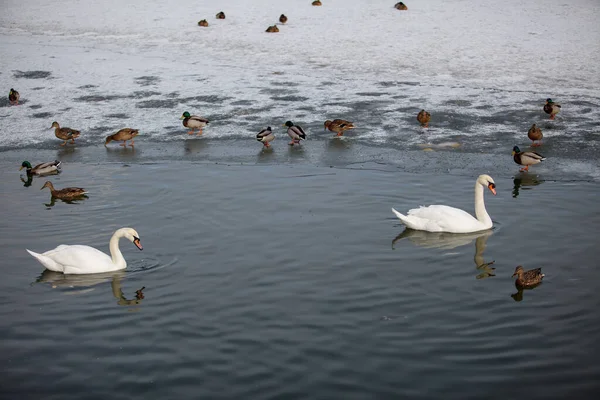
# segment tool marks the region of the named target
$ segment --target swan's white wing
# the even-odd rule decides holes
[[[460,209],[443,205],[430,205],[432,206],[418,208],[409,210],[408,215],[406,219],[411,222],[411,228],[433,232],[443,232],[464,233],[473,232],[484,229],[483,224],[470,214]]]
[[[61,245],[56,248],[41,254],[51,259],[56,263],[64,267],[63,272],[67,274],[71,274],[92,273],[109,271],[115,269],[115,265],[112,263],[112,259],[106,254],[92,247],[83,245]]]

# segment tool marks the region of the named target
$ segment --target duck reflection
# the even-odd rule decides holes
[[[81,196],[73,199],[63,199],[52,196],[51,197],[50,203],[44,203],[45,206],[49,208],[54,207],[56,203],[56,200],[59,200],[67,204],[77,204],[82,201],[89,198],[86,194]]]
[[[271,161],[275,156],[275,152],[273,148],[273,146],[267,147],[263,146],[257,154],[257,163],[263,163]]]
[[[539,284],[531,287],[527,287],[519,286],[515,281],[515,288],[517,289],[517,293],[510,294],[514,301],[519,302],[523,300],[524,292],[528,290],[532,290],[536,287],[540,285]]]
[[[33,177],[33,175],[31,174],[27,174],[27,179],[24,179],[23,176],[20,176],[20,180],[24,183],[24,187],[30,187],[32,183]]]
[[[189,139],[184,141],[184,153],[189,154],[199,153],[204,151],[208,149],[210,145],[209,141],[203,138],[194,139]]]
[[[485,262],[483,254],[489,237],[493,234],[493,230],[462,234],[442,232],[429,232],[405,228],[392,242],[392,247],[394,250],[394,245],[400,240],[407,238],[414,244],[420,247],[427,248],[436,248],[448,250],[467,245],[475,239],[475,249],[474,260],[476,268],[479,272],[475,279],[484,279],[490,277],[495,276],[495,268],[491,267],[496,261]]]
[[[520,193],[521,186],[526,190],[525,187],[538,186],[545,181],[538,175],[531,175],[527,173],[521,173],[514,177],[513,181],[514,185],[512,193],[512,197],[516,199]]]
[[[35,283],[45,283],[49,284],[54,288],[72,289],[81,288],[77,290],[65,290],[64,294],[79,294],[88,293],[94,290],[93,286],[109,281],[111,281],[111,287],[113,296],[117,299],[117,305],[122,306],[126,306],[139,305],[145,297],[143,291],[145,287],[136,290],[133,298],[129,299],[124,295],[121,285],[121,280],[125,277],[126,273],[122,271],[111,272],[107,273],[83,275],[67,275],[49,270],[45,270],[36,280]]]

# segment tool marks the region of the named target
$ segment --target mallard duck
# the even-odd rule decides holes
[[[27,175],[43,175],[56,173],[60,172],[60,167],[61,163],[58,159],[54,161],[39,164],[32,168],[32,167],[29,161],[23,161],[23,162],[19,170],[26,168]]]
[[[277,26],[275,25],[271,25],[273,26],[269,26],[266,30],[266,32],[269,32],[274,33],[279,32],[279,30]]]
[[[288,134],[292,140],[292,141],[288,144],[292,146],[295,144],[300,144],[300,141],[306,139],[306,135],[301,126],[295,125],[290,121],[288,121],[283,125],[288,128],[287,131]]]
[[[124,141],[119,145],[125,147],[128,140],[131,140],[130,146],[134,147],[134,139],[139,133],[139,129],[123,128],[116,133],[107,137],[105,142],[105,146],[112,141]]]
[[[541,141],[543,137],[543,135],[541,129],[536,126],[534,123],[528,131],[528,138],[533,141],[532,146],[534,147],[539,146],[542,144],[540,143],[534,143],[537,141]]]
[[[209,25],[206,19],[205,19],[198,21],[198,25],[204,27],[208,27]]]
[[[521,152],[518,146],[513,147],[512,155],[514,160],[517,164],[525,166],[525,168],[521,168],[520,171],[528,171],[529,166],[537,164],[546,159],[540,154],[536,152]]]
[[[337,134],[336,136],[343,136],[345,130],[355,129],[355,127],[352,122],[341,119],[334,119],[333,121],[329,120],[325,121],[324,125],[324,129],[328,129],[333,132]]]
[[[280,18],[279,16],[279,21],[280,23],[285,24],[287,22],[288,18],[283,14],[281,14]]]
[[[20,93],[12,88],[11,88],[9,92],[9,96],[8,96],[10,104],[13,104],[18,105],[18,102],[20,98]]]
[[[202,135],[204,127],[209,124],[209,120],[199,116],[191,115],[187,111],[182,114],[183,115],[179,118],[183,120],[183,125],[191,130],[187,134],[193,134],[194,129],[198,129],[197,135]]]
[[[320,0],[316,0],[312,2],[312,6],[321,6],[322,4]]]
[[[541,268],[525,271],[521,265],[517,266],[513,275],[511,276],[513,277],[517,276],[516,285],[522,288],[532,287],[537,285],[541,283],[543,278],[545,275],[541,272]]]
[[[275,137],[273,132],[272,134],[272,131],[270,126],[265,129],[261,130],[256,136],[257,140],[263,143],[264,147],[268,148],[270,147],[269,142],[273,141]]]
[[[422,109],[418,114],[417,117],[418,122],[424,127],[428,127],[428,123],[429,123],[431,117],[430,113]]]
[[[55,136],[60,139],[64,140],[64,143],[60,145],[62,146],[66,145],[68,140],[71,140],[71,143],[74,144],[74,139],[80,136],[80,131],[69,128],[61,128],[58,123],[59,122],[54,121],[50,129],[55,128]]]
[[[544,112],[548,114],[550,114],[550,119],[553,120],[555,119],[555,115],[558,114],[561,108],[561,105],[553,102],[552,98],[548,98],[543,108]]]
[[[225,19],[226,17],[225,18],[225,13],[221,11],[222,12],[217,13],[216,16],[217,19]]]
[[[84,196],[87,192],[84,188],[70,187],[58,190],[55,189],[51,181],[46,181],[40,190],[42,190],[47,187],[50,189],[52,197],[60,199],[72,199]]]
[[[408,10],[407,6],[402,2],[399,2],[395,4],[394,7],[395,8],[399,10]]]

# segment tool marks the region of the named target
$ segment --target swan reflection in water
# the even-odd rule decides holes
[[[131,299],[126,298],[121,287],[121,281],[127,274],[123,271],[119,271],[106,273],[81,275],[75,274],[65,274],[48,270],[44,270],[44,272],[36,279],[36,283],[48,283],[54,288],[67,288],[71,289],[78,288],[82,290],[70,291],[65,291],[65,294],[77,294],[88,293],[94,290],[93,286],[110,281],[113,296],[118,300],[117,303],[120,306],[127,306],[140,305],[144,297],[143,291],[145,287],[135,291],[135,296]]]
[[[394,250],[394,245],[400,240],[407,238],[414,244],[420,247],[427,248],[436,248],[448,250],[467,245],[475,239],[475,248],[474,261],[476,268],[480,273],[476,277],[476,279],[484,279],[490,277],[495,276],[495,268],[491,267],[496,261],[485,262],[483,255],[488,238],[493,234],[493,229],[478,232],[461,234],[441,232],[431,232],[416,230],[405,228],[392,242],[392,247]]]
[[[535,186],[539,185],[545,181],[538,175],[529,175],[531,174],[521,172],[520,174],[514,177],[513,182],[514,186],[512,192],[512,197],[515,198],[520,194],[520,189],[523,188],[523,190],[529,190],[528,186],[529,187]]]

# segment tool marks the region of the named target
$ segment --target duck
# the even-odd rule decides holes
[[[324,125],[324,129],[328,129],[333,132],[338,134],[335,136],[343,136],[345,130],[355,129],[355,127],[352,122],[346,120],[340,119],[334,119],[333,121],[329,120],[325,121]]]
[[[124,141],[120,146],[126,147],[127,145],[126,141],[131,140],[130,146],[134,147],[134,139],[139,133],[139,129],[123,128],[116,133],[108,136],[105,141],[105,146],[112,141]]]
[[[204,127],[209,124],[209,120],[199,116],[191,115],[187,111],[182,114],[183,115],[179,118],[183,120],[183,125],[189,129],[188,134],[192,136],[194,129],[198,129],[197,135],[202,135]]]
[[[279,18],[279,22],[283,24],[284,24],[288,21],[288,17],[283,14],[281,14]]]
[[[42,190],[47,187],[50,189],[53,198],[64,199],[68,200],[77,198],[82,197],[87,193],[88,193],[85,189],[76,187],[70,187],[58,190],[55,189],[51,181],[46,181],[40,190]]]
[[[275,137],[273,132],[272,131],[270,126],[267,127],[267,128],[260,131],[256,136],[257,140],[263,143],[264,147],[269,148],[270,146],[269,142],[273,141]]]
[[[494,181],[490,175],[482,174],[477,178],[474,189],[475,203],[475,214],[477,218],[466,212],[460,209],[444,205],[432,205],[409,210],[406,216],[392,208],[393,213],[398,217],[405,226],[412,229],[433,232],[466,233],[478,232],[492,228],[493,223],[485,208],[484,199],[484,187],[486,187],[496,196],[496,186]]]
[[[61,128],[58,122],[54,121],[50,129],[55,128],[55,136],[60,139],[64,140],[64,143],[61,144],[61,146],[65,146],[68,140],[71,140],[71,143],[74,144],[74,139],[80,136],[80,131],[65,127]]]
[[[546,275],[542,273],[540,268],[524,271],[523,267],[521,265],[517,266],[513,275],[511,276],[513,277],[517,276],[517,279],[515,283],[517,287],[524,288],[528,288],[533,287],[541,283],[543,278]]]
[[[547,159],[539,153],[530,151],[526,152],[521,152],[518,146],[514,146],[512,151],[512,155],[515,162],[516,163],[525,167],[520,169],[521,172],[528,171],[529,166],[537,164]]]
[[[418,122],[424,127],[428,127],[429,122],[431,117],[430,113],[425,111],[423,108],[418,114],[417,117]]]
[[[314,6],[322,6],[322,4],[320,0],[316,0],[311,3],[313,7]]]
[[[198,22],[198,24],[199,26],[204,27],[208,27],[209,25],[206,19],[203,19]]]
[[[43,266],[49,270],[66,274],[90,274],[117,271],[125,269],[127,264],[119,248],[119,240],[124,237],[133,243],[139,250],[143,250],[140,240],[140,236],[134,228],[124,227],[115,231],[109,242],[110,256],[92,247],[84,245],[60,245],[53,249],[40,254],[27,249],[26,250],[29,254],[38,260]]]
[[[221,11],[222,12],[217,13],[216,16],[217,19],[225,19],[226,17],[225,18],[225,13]]]
[[[283,126],[288,127],[287,132],[290,137],[293,140],[288,144],[292,146],[295,144],[300,144],[300,141],[306,139],[306,135],[304,131],[300,126],[296,125],[291,121],[287,121]]]
[[[55,160],[56,161],[47,162],[39,164],[32,168],[30,161],[23,161],[21,166],[19,170],[26,168],[27,175],[43,175],[56,173],[60,172],[61,161]]]
[[[273,26],[269,26],[266,30],[266,32],[274,33],[279,32],[279,30],[277,26],[275,25],[271,25]]]
[[[559,113],[561,109],[561,105],[553,102],[552,98],[548,98],[543,108],[543,109],[546,114],[550,114],[550,119],[554,121],[556,114],[558,114]]]
[[[394,7],[395,8],[399,10],[408,10],[407,6],[402,2],[399,2],[395,4]]]
[[[528,138],[533,141],[532,146],[534,147],[539,146],[541,145],[541,141],[543,137],[543,134],[540,128],[535,125],[534,123],[528,131]],[[538,143],[535,142],[538,141]]]
[[[20,98],[20,93],[12,88],[11,88],[8,96],[10,105],[11,104],[18,105],[18,102]]]

